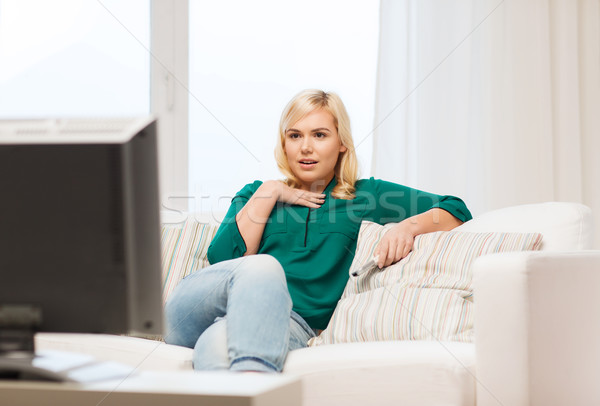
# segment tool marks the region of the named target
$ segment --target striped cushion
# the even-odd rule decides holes
[[[446,340],[468,342],[472,341],[473,314],[471,265],[476,257],[490,253],[539,249],[543,236],[538,233],[475,233],[451,231],[425,234],[416,237],[412,251],[406,258],[380,271],[376,268],[359,276],[350,278],[327,328],[321,335],[309,341],[310,346],[346,342],[397,340]],[[369,260],[382,236],[393,224],[383,226],[369,222],[362,222],[355,257],[350,269],[351,274]]]
[[[161,249],[163,284],[163,301],[165,302],[170,294],[181,279],[198,269],[205,267],[209,265],[208,261],[206,257],[208,247],[219,226],[200,223],[190,216],[183,224],[163,224],[161,231]]]

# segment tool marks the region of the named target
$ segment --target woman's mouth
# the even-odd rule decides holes
[[[304,159],[306,160],[300,160],[299,163],[302,169],[309,169],[314,167],[318,162],[319,161]]]

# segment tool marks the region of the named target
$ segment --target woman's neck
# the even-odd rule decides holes
[[[335,174],[332,177],[326,180],[325,179],[321,179],[316,181],[309,184],[303,184],[299,186],[299,189],[313,192],[318,193],[322,193],[329,185],[335,178]]]

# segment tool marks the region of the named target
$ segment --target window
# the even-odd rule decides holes
[[[370,133],[373,123],[378,36],[379,1],[322,0],[298,1],[259,0],[255,1],[231,0],[226,1],[194,0],[189,2],[190,51],[189,144],[189,192],[195,199],[193,210],[226,211],[232,196],[245,184],[258,179],[282,179],[273,157],[280,114],[289,99],[304,88],[318,88],[338,93],[348,108],[363,177],[369,174],[372,147]]]
[[[337,92],[343,99],[350,115],[362,176],[369,176],[370,165],[378,40],[379,2],[358,0],[308,0],[304,2],[267,0],[246,1],[180,0],[169,2],[158,0],[58,0],[50,2],[41,0],[0,0],[0,118],[58,116],[130,116],[150,113],[150,102],[164,125],[160,139],[162,201],[173,207],[177,206],[170,200],[187,202],[187,210],[225,212],[232,195],[245,184],[256,179],[274,179],[282,177],[275,165],[273,154],[281,111],[292,96],[304,88],[318,88]],[[189,21],[189,48],[185,45],[188,39],[181,20]],[[151,23],[153,33],[151,58]],[[152,62],[154,77],[150,75]],[[189,131],[181,123],[189,124]]]
[[[148,52],[150,39],[150,4],[148,0],[130,0],[123,2],[116,0],[57,0],[53,1],[35,0],[0,0],[0,114],[1,118],[59,116],[127,116],[148,114],[150,110],[150,57]]]

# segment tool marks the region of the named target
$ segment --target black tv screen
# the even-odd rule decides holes
[[[0,120],[0,315],[0,322],[12,319],[34,320],[35,331],[58,332],[124,333],[162,334],[158,169],[156,121],[151,118],[11,120]]]

